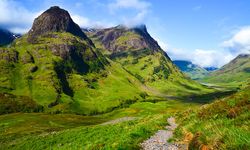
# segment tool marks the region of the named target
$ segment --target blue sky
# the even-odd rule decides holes
[[[143,23],[147,25],[149,33],[155,38],[163,49],[169,54],[172,59],[182,59],[189,60],[204,67],[209,66],[214,66],[219,67],[228,62],[240,53],[249,53],[250,45],[250,1],[246,0],[150,0],[64,0],[0,0],[0,27],[9,29],[15,32],[19,32],[26,33],[32,25],[33,19],[51,6],[56,5],[69,11],[74,21],[83,27],[108,27],[115,26],[119,24],[124,24],[128,26],[132,26]]]

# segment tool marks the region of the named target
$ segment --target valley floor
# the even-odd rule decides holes
[[[197,110],[204,102],[208,102],[216,98],[206,94],[204,99],[201,94],[198,98],[206,100],[202,103],[194,97],[186,101],[183,98],[178,100],[168,99],[166,97],[159,99],[156,101],[143,101],[132,104],[128,107],[115,110],[109,113],[93,116],[84,116],[68,114],[56,114],[34,113],[18,113],[2,115],[0,117],[0,149],[78,149],[140,149],[141,147],[140,143],[152,136],[159,130],[163,130],[167,123],[166,119],[187,110]],[[211,94],[218,95],[229,94],[231,93],[220,92]]]

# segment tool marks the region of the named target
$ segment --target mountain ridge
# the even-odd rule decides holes
[[[242,83],[247,79],[250,78],[250,54],[241,54],[237,56],[227,64],[226,64],[219,69],[215,71],[211,72],[212,73],[201,81],[205,82],[209,82],[223,84],[227,83],[231,84],[238,85]]]
[[[2,46],[10,44],[16,39],[20,37],[22,36],[20,34],[16,34],[9,31],[5,29],[1,28],[0,29],[0,46]]]
[[[201,67],[198,65],[194,64],[190,61],[182,60],[174,60],[173,63],[182,71],[188,76],[192,79],[196,80],[199,79],[203,78],[209,74],[209,72],[205,69]]]

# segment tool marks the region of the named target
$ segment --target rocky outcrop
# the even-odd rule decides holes
[[[92,43],[82,31],[80,27],[75,23],[74,23],[72,19],[67,11],[62,9],[57,6],[53,6],[55,7],[52,7],[47,10],[38,17],[35,20],[30,31],[28,33],[28,41],[32,43],[34,43],[36,38],[39,36],[46,34],[50,32],[68,32],[74,35],[82,38],[86,40],[92,45],[94,45]]]
[[[121,25],[111,28],[104,29],[88,30],[84,30],[86,33],[91,34],[92,37],[98,39],[103,44],[104,48],[112,52],[119,52],[128,50],[132,50],[149,49],[155,51],[160,51],[161,49],[157,42],[151,37],[147,31],[146,27],[145,25],[141,25],[133,28],[130,28]]]

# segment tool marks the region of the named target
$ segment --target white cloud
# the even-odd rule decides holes
[[[123,17],[123,23],[128,27],[137,25],[143,22],[145,18],[149,11],[149,7],[152,5],[150,3],[142,0],[115,0],[115,1],[109,4],[108,3],[108,7],[111,13],[113,14],[117,11],[123,9],[133,9],[137,11],[134,17]]]
[[[35,17],[37,17],[39,12],[31,12],[25,8],[21,6],[20,5],[18,2],[10,0],[1,0],[0,3],[0,26],[12,30],[12,32],[22,33],[27,32],[31,25]]]
[[[163,50],[165,51],[169,49],[169,45],[166,43],[160,40],[160,38],[154,38]]]
[[[235,54],[246,53],[250,53],[250,26],[246,26],[248,27],[243,27],[239,29],[240,30],[236,32],[231,39],[224,41],[222,44],[223,47],[230,50],[231,52]]]
[[[216,67],[220,67],[226,64],[240,54],[246,53],[250,53],[250,26],[246,26],[246,27],[239,28],[236,32],[234,30],[234,33],[231,38],[223,42],[218,46],[222,46],[223,47],[216,49],[218,50],[199,49],[191,50],[193,51],[183,49],[179,49],[173,48],[164,42],[158,40],[159,45],[165,50],[172,60],[187,60],[199,65],[203,67],[208,67],[212,66]]]
[[[222,50],[218,51],[212,50],[196,49],[193,51],[189,51],[181,49],[168,49],[166,52],[168,53],[171,59],[176,60],[187,60],[199,65],[203,67],[212,67],[210,66],[216,67],[220,67],[227,63],[235,57],[230,53],[230,52]]]
[[[226,50],[210,50],[200,49],[196,49],[192,51],[187,50],[183,49],[171,48],[171,46],[167,44],[167,43],[160,40],[158,39],[160,38],[156,38],[156,39],[158,43],[165,52],[166,50],[166,52],[172,60],[185,60],[190,61],[202,67],[212,67],[210,66],[216,67],[220,67],[232,60],[232,59],[237,56],[234,55],[230,52]]]
[[[74,22],[78,24],[81,27],[86,27],[101,28],[105,28],[109,27],[114,26],[114,24],[110,22],[109,23],[104,21],[93,21],[86,17],[85,17],[78,15],[71,15],[72,18]]]
[[[77,23],[79,26],[84,27],[89,27],[90,25],[91,24],[89,19],[88,18],[77,15],[73,15],[71,16],[73,20],[73,21]]]
[[[115,2],[109,4],[108,6],[111,11],[116,11],[117,9],[126,8],[132,8],[142,11],[147,10],[150,5],[150,3],[144,1],[138,0],[115,0]]]
[[[192,56],[190,56],[191,61],[195,64],[197,64],[203,67],[212,67],[210,66],[220,67],[227,63],[235,57],[230,53],[231,52],[225,51],[220,50],[222,51],[216,50],[218,51],[213,50],[209,50],[197,49],[193,52],[192,51]]]
[[[30,29],[35,18],[39,16],[39,15],[46,10],[44,10],[37,12],[32,12],[24,7],[23,8],[22,3],[18,3],[18,1],[8,0],[0,0],[0,27],[7,29],[15,33],[26,33]],[[88,18],[76,14],[72,14],[72,19],[78,24],[82,27],[109,27],[114,25],[110,22],[100,21],[95,21],[91,20]],[[80,7],[80,3],[79,4],[75,4]]]

